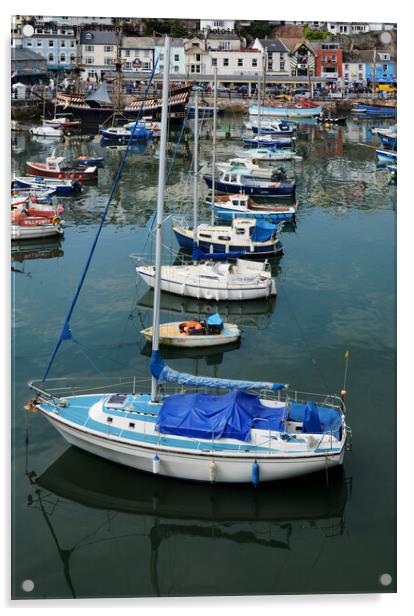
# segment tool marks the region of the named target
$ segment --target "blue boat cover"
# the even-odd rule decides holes
[[[306,404],[291,402],[289,406],[289,410],[288,419],[292,421],[304,422],[303,432],[311,433],[315,434],[332,431],[334,436],[338,437],[339,431],[342,424],[342,416],[339,410],[328,407],[317,406],[314,401],[308,401]]]
[[[241,391],[234,391],[223,395],[212,395],[199,393],[187,394],[176,394],[167,398],[163,404],[159,413],[156,429],[161,433],[205,439],[233,438],[243,441],[250,441],[250,429],[254,427],[283,431],[283,421],[286,408],[270,408],[263,405],[257,396]]]
[[[153,351],[151,363],[151,374],[161,382],[165,382],[176,383],[184,386],[205,387],[220,389],[263,390],[261,389],[276,391],[287,388],[288,384],[283,384],[267,382],[237,380],[198,376],[193,375],[177,371],[171,368],[163,362],[158,351]]]
[[[251,239],[256,242],[265,242],[271,239],[277,230],[276,226],[270,223],[262,222],[257,222],[255,226],[251,230]]]
[[[208,317],[207,320],[207,324],[210,325],[214,325],[221,326],[223,325],[223,321],[219,313],[217,312]]]

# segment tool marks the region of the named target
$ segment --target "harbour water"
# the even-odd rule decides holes
[[[309,121],[301,126],[296,149],[304,160],[283,165],[297,177],[298,225],[283,231],[284,256],[271,261],[278,289],[277,301],[219,305],[222,316],[241,326],[241,345],[229,350],[181,356],[170,352],[169,363],[175,368],[197,374],[285,382],[302,391],[336,393],[343,388],[345,351],[349,350],[347,420],[353,431],[353,448],[340,472],[312,476],[295,481],[254,486],[221,487],[174,481],[129,470],[71,448],[44,419],[23,409],[30,396],[26,381],[42,377],[88,255],[123,150],[103,149],[97,140],[55,148],[66,157],[85,155],[105,156],[97,184],[87,186],[78,197],[59,199],[65,205],[65,239],[12,246],[13,312],[13,597],[20,598],[122,597],[308,593],[391,592],[396,590],[395,490],[396,422],[396,186],[389,183],[388,171],[375,165],[376,138],[368,129],[375,124],[350,118],[347,124],[328,130]],[[118,376],[148,376],[149,354],[139,331],[151,324],[152,294],[136,277],[132,253],[151,263],[158,169],[157,146],[142,146],[130,152],[71,324],[73,339],[62,344],[50,376],[112,380]],[[175,217],[191,219],[192,181],[189,157],[183,151],[177,155],[168,180],[164,250],[164,262],[182,258],[170,228]],[[26,176],[25,160],[44,160],[54,146],[31,139],[26,132],[12,135],[13,173]],[[216,304],[163,294],[161,321],[179,320],[216,311]],[[216,161],[226,161],[241,144],[225,135],[241,133],[242,118],[226,114],[220,121]],[[201,174],[211,171],[211,138],[201,138]],[[200,217],[207,221],[210,213],[202,204],[208,192],[200,181]],[[27,579],[34,581],[34,590],[27,594],[20,584]],[[392,575],[392,583],[383,587],[379,580],[383,573]]]

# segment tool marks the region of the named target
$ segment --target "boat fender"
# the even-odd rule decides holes
[[[212,483],[214,483],[216,479],[216,474],[217,470],[216,468],[216,464],[214,460],[212,460],[209,464],[208,471],[209,477],[209,481]]]
[[[254,487],[257,487],[260,481],[260,469],[259,465],[256,460],[255,460],[252,465],[252,483]]]
[[[152,461],[152,469],[154,474],[159,474],[160,468],[160,459],[158,455],[157,454],[153,456]]]
[[[59,225],[61,222],[61,220],[59,216],[55,215],[52,220],[52,224],[55,225]]]

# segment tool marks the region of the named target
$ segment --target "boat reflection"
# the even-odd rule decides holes
[[[140,571],[149,574],[149,586],[145,593],[160,596],[192,592],[192,575],[186,573],[189,563],[200,573],[209,561],[218,564],[209,570],[209,582],[218,594],[226,594],[233,589],[231,576],[220,563],[231,549],[242,550],[246,544],[259,551],[258,569],[263,570],[276,565],[279,559],[291,558],[295,544],[315,534],[325,541],[343,534],[345,530],[345,507],[350,494],[351,481],[345,479],[342,469],[330,475],[328,487],[323,473],[299,480],[260,485],[256,490],[251,486],[195,484],[143,473],[120,466],[71,447],[43,473],[38,477],[33,473],[28,474],[32,489],[27,501],[31,507],[41,510],[58,551],[66,581],[74,597],[86,594],[84,576],[77,577],[78,591],[71,573],[71,557],[86,544],[88,551],[88,562],[92,564],[97,578],[108,579],[108,560],[102,557],[104,545],[110,545],[111,558],[120,558],[129,571],[132,581],[129,593],[138,595]],[[237,577],[239,593],[252,570],[240,567]],[[67,517],[59,518],[58,509],[64,507],[70,514],[70,524]],[[138,571],[135,552],[139,539],[141,566]],[[106,524],[99,514],[100,509],[105,513]],[[85,507],[96,511],[86,513]]]
[[[181,347],[177,347],[165,345],[162,346],[162,358],[166,360],[175,359],[186,359],[205,360],[207,365],[220,365],[223,361],[223,353],[236,350],[240,348],[240,339],[232,343],[219,346],[201,348]],[[146,342],[144,346],[141,350],[141,354],[147,357],[151,357],[152,349],[152,345]]]
[[[236,322],[238,325],[251,326],[258,328],[266,327],[274,311],[276,303],[276,297],[271,297],[268,299],[259,299],[242,302],[217,302],[213,300],[198,300],[194,298],[164,293],[161,294],[161,311],[165,311],[169,313],[178,313],[184,317],[191,316],[195,316],[203,318],[218,311],[224,321]],[[153,309],[153,290],[149,289],[139,300],[137,304],[137,308]]]
[[[13,262],[20,263],[31,260],[58,258],[64,256],[64,252],[61,247],[61,238],[51,238],[47,239],[39,239],[19,241],[13,241],[11,248],[11,258]]]

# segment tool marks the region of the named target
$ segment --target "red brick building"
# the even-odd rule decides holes
[[[342,78],[343,58],[343,53],[341,49],[326,49],[322,48],[317,50],[316,57],[316,75],[322,77],[334,80],[340,79]]]

